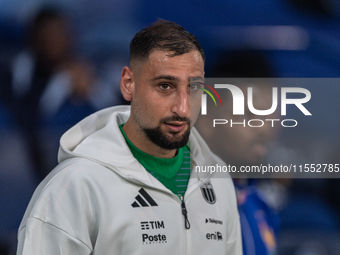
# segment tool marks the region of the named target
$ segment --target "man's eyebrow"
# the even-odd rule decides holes
[[[204,82],[205,78],[203,77],[199,77],[201,76],[197,77],[189,77],[189,81],[192,82]]]
[[[158,76],[152,79],[154,81],[162,79],[176,81],[180,80],[179,79],[173,76],[167,75],[162,75]]]
[[[159,76],[158,76],[152,79],[154,81],[162,79],[174,81],[179,81],[179,78],[175,77],[176,76],[166,75],[161,75]],[[204,77],[199,76],[197,77],[189,77],[188,79],[190,83],[190,81],[197,82],[204,82]]]

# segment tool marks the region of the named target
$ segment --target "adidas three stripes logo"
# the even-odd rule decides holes
[[[146,191],[142,188],[138,191],[140,193],[134,198],[138,201],[133,202],[131,205],[134,209],[135,208],[143,206],[142,207],[159,206],[158,205]]]

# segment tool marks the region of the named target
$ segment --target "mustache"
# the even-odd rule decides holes
[[[180,122],[184,122],[188,124],[192,123],[191,122],[189,118],[177,116],[176,115],[172,116],[166,117],[160,120],[162,121],[159,122],[163,123],[176,121]]]

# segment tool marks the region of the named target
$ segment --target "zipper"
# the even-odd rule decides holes
[[[180,196],[178,195],[179,198],[181,202],[181,205],[182,213],[184,217],[185,223],[184,222],[185,228],[186,230],[190,229],[191,225],[188,218],[188,211],[187,211],[184,199],[184,196]],[[195,187],[194,189],[198,188],[200,186],[205,183],[209,181],[209,179],[204,181],[200,180],[201,184]],[[191,193],[193,190],[190,192]]]
[[[188,218],[188,214],[184,200],[184,197],[183,196],[179,196],[179,197],[181,201],[182,214],[183,214],[185,222],[184,224],[186,229],[190,229],[190,225],[191,226],[189,221]]]
[[[157,188],[154,187],[144,183],[139,180],[135,178],[129,178],[129,180],[135,183],[136,183],[159,190],[166,193],[170,194],[175,197],[179,198],[179,199],[181,203],[181,208],[182,214],[184,217],[184,225],[186,230],[190,229],[191,225],[188,218],[188,211],[187,211],[184,199],[184,196],[175,195],[175,194],[170,191],[165,190]],[[197,185],[190,193],[201,185],[206,182],[199,179],[200,185]]]

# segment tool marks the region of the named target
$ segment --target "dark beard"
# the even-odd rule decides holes
[[[150,140],[151,141],[158,146],[163,149],[169,150],[178,149],[185,146],[188,143],[189,139],[190,132],[190,128],[186,130],[184,134],[177,138],[173,139],[167,137],[161,130],[160,125],[158,127],[154,128],[143,128],[143,130],[147,136]],[[177,121],[175,120],[184,121],[178,117],[173,117],[171,118],[167,118],[162,120],[161,123],[164,123],[168,121]],[[189,127],[190,127],[190,121],[185,120],[189,125]]]

